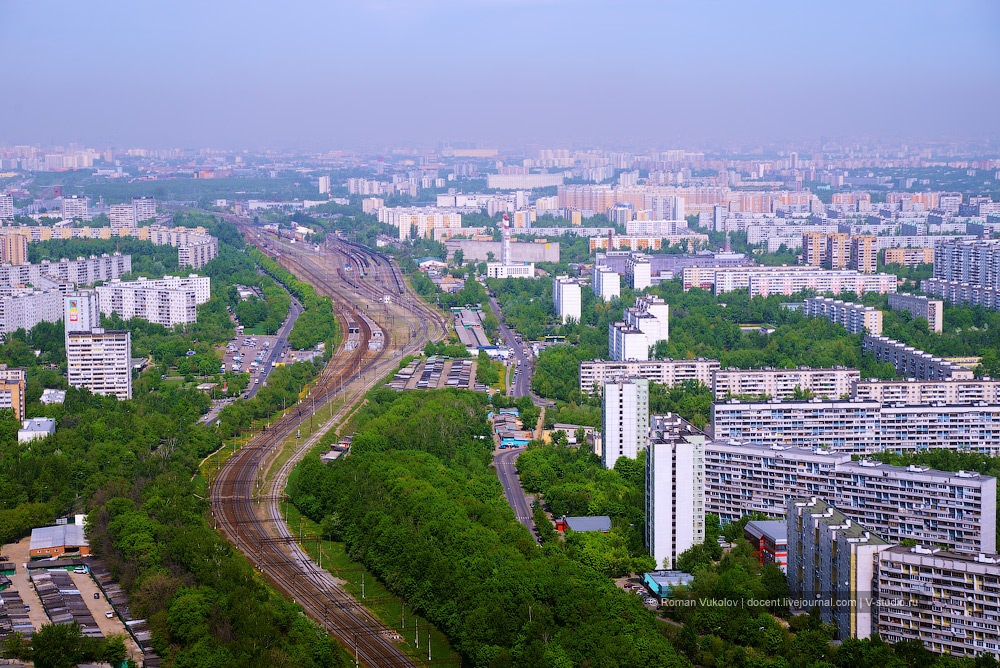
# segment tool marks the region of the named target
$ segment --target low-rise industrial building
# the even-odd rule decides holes
[[[783,572],[787,572],[787,522],[783,520],[758,520],[748,522],[744,528],[744,537],[750,544],[754,550],[761,565],[773,564],[779,567]]]
[[[21,429],[17,431],[18,442],[23,443],[46,438],[54,434],[56,430],[55,419],[41,417],[23,420]]]
[[[55,559],[67,553],[78,553],[83,556],[90,554],[89,545],[82,524],[66,524],[33,529],[30,537],[29,556],[31,560],[44,559]]]

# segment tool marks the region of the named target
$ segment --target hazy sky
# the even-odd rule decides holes
[[[0,0],[0,47],[4,56],[0,87],[0,143],[60,143],[76,141],[99,146],[297,148],[378,147],[402,143],[432,145],[440,141],[474,141],[487,145],[535,142],[550,145],[689,145],[701,141],[730,142],[847,136],[889,138],[997,136],[1000,105],[1000,3],[993,0],[788,0],[688,1],[476,0],[157,1]]]

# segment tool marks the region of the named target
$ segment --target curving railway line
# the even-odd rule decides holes
[[[310,418],[309,411],[299,408],[288,412],[230,458],[212,484],[211,505],[217,528],[268,578],[276,589],[298,603],[365,666],[417,666],[399,647],[400,640],[337,583],[333,576],[311,561],[281,517],[280,506],[288,473],[309,447],[304,442],[267,485],[262,477],[279,445]],[[311,399],[322,406],[367,372],[373,380],[393,363],[385,331],[356,304],[384,293],[393,294],[396,308],[408,310],[419,323],[410,324],[410,338],[398,352],[403,355],[421,348],[427,340],[444,334],[447,320],[410,291],[391,258],[362,246],[337,239],[327,245],[331,260],[346,260],[355,280],[346,281],[321,258],[309,258],[306,254],[268,253],[296,275],[314,285],[318,294],[331,296],[343,331],[357,327],[359,344],[354,347],[340,346],[311,390]],[[250,241],[264,245],[260,229],[235,221]],[[380,338],[383,344],[374,349],[367,344]]]

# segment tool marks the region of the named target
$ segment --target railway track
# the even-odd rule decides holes
[[[309,559],[281,517],[279,504],[289,472],[310,447],[303,442],[267,485],[262,477],[279,445],[311,416],[303,407],[282,416],[228,460],[211,486],[211,505],[217,528],[269,579],[276,589],[299,604],[365,666],[417,666],[399,647],[399,639],[342,588],[331,575]],[[411,337],[399,351],[400,355],[419,350],[428,339],[446,332],[446,319],[409,290],[391,259],[361,246],[340,244],[334,240],[329,250],[342,255],[357,269],[358,280],[346,284],[331,277],[329,268],[304,255],[278,254],[279,262],[301,279],[313,284],[318,294],[331,296],[344,332],[349,324],[358,328],[359,345],[349,350],[342,346],[327,365],[311,391],[311,400],[322,405],[336,396],[367,372],[374,381],[394,363],[384,331],[354,303],[380,290],[394,289],[402,309],[409,308],[422,325],[410,328]],[[263,245],[260,230],[240,221],[235,221],[250,241]],[[380,337],[384,344],[370,351],[368,343]],[[365,272],[368,282],[359,276]]]

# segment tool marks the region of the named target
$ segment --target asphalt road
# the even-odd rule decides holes
[[[515,464],[517,457],[523,452],[524,448],[503,450],[494,456],[494,464],[496,468],[498,477],[503,487],[508,503],[514,511],[518,521],[527,528],[535,540],[539,542],[532,516],[531,503],[520,483]]]
[[[490,306],[500,321],[499,330],[507,346],[514,351],[515,365],[520,370],[517,374],[517,379],[511,389],[510,395],[516,398],[529,395],[537,406],[543,406],[549,403],[532,394],[530,388],[531,378],[533,374],[533,358],[523,352],[523,346],[517,343],[516,334],[505,323],[501,315],[500,308],[495,299],[491,295],[490,300]]]
[[[256,377],[261,380],[260,385],[252,381],[248,392],[248,398],[252,398],[261,388],[273,369],[270,363],[279,361],[281,353],[285,350],[287,340],[287,336],[290,332],[298,316],[303,312],[303,308],[293,296],[290,301],[289,314],[284,324],[279,330],[277,335],[277,339],[268,356],[266,356],[263,362],[263,366],[264,372]]]

